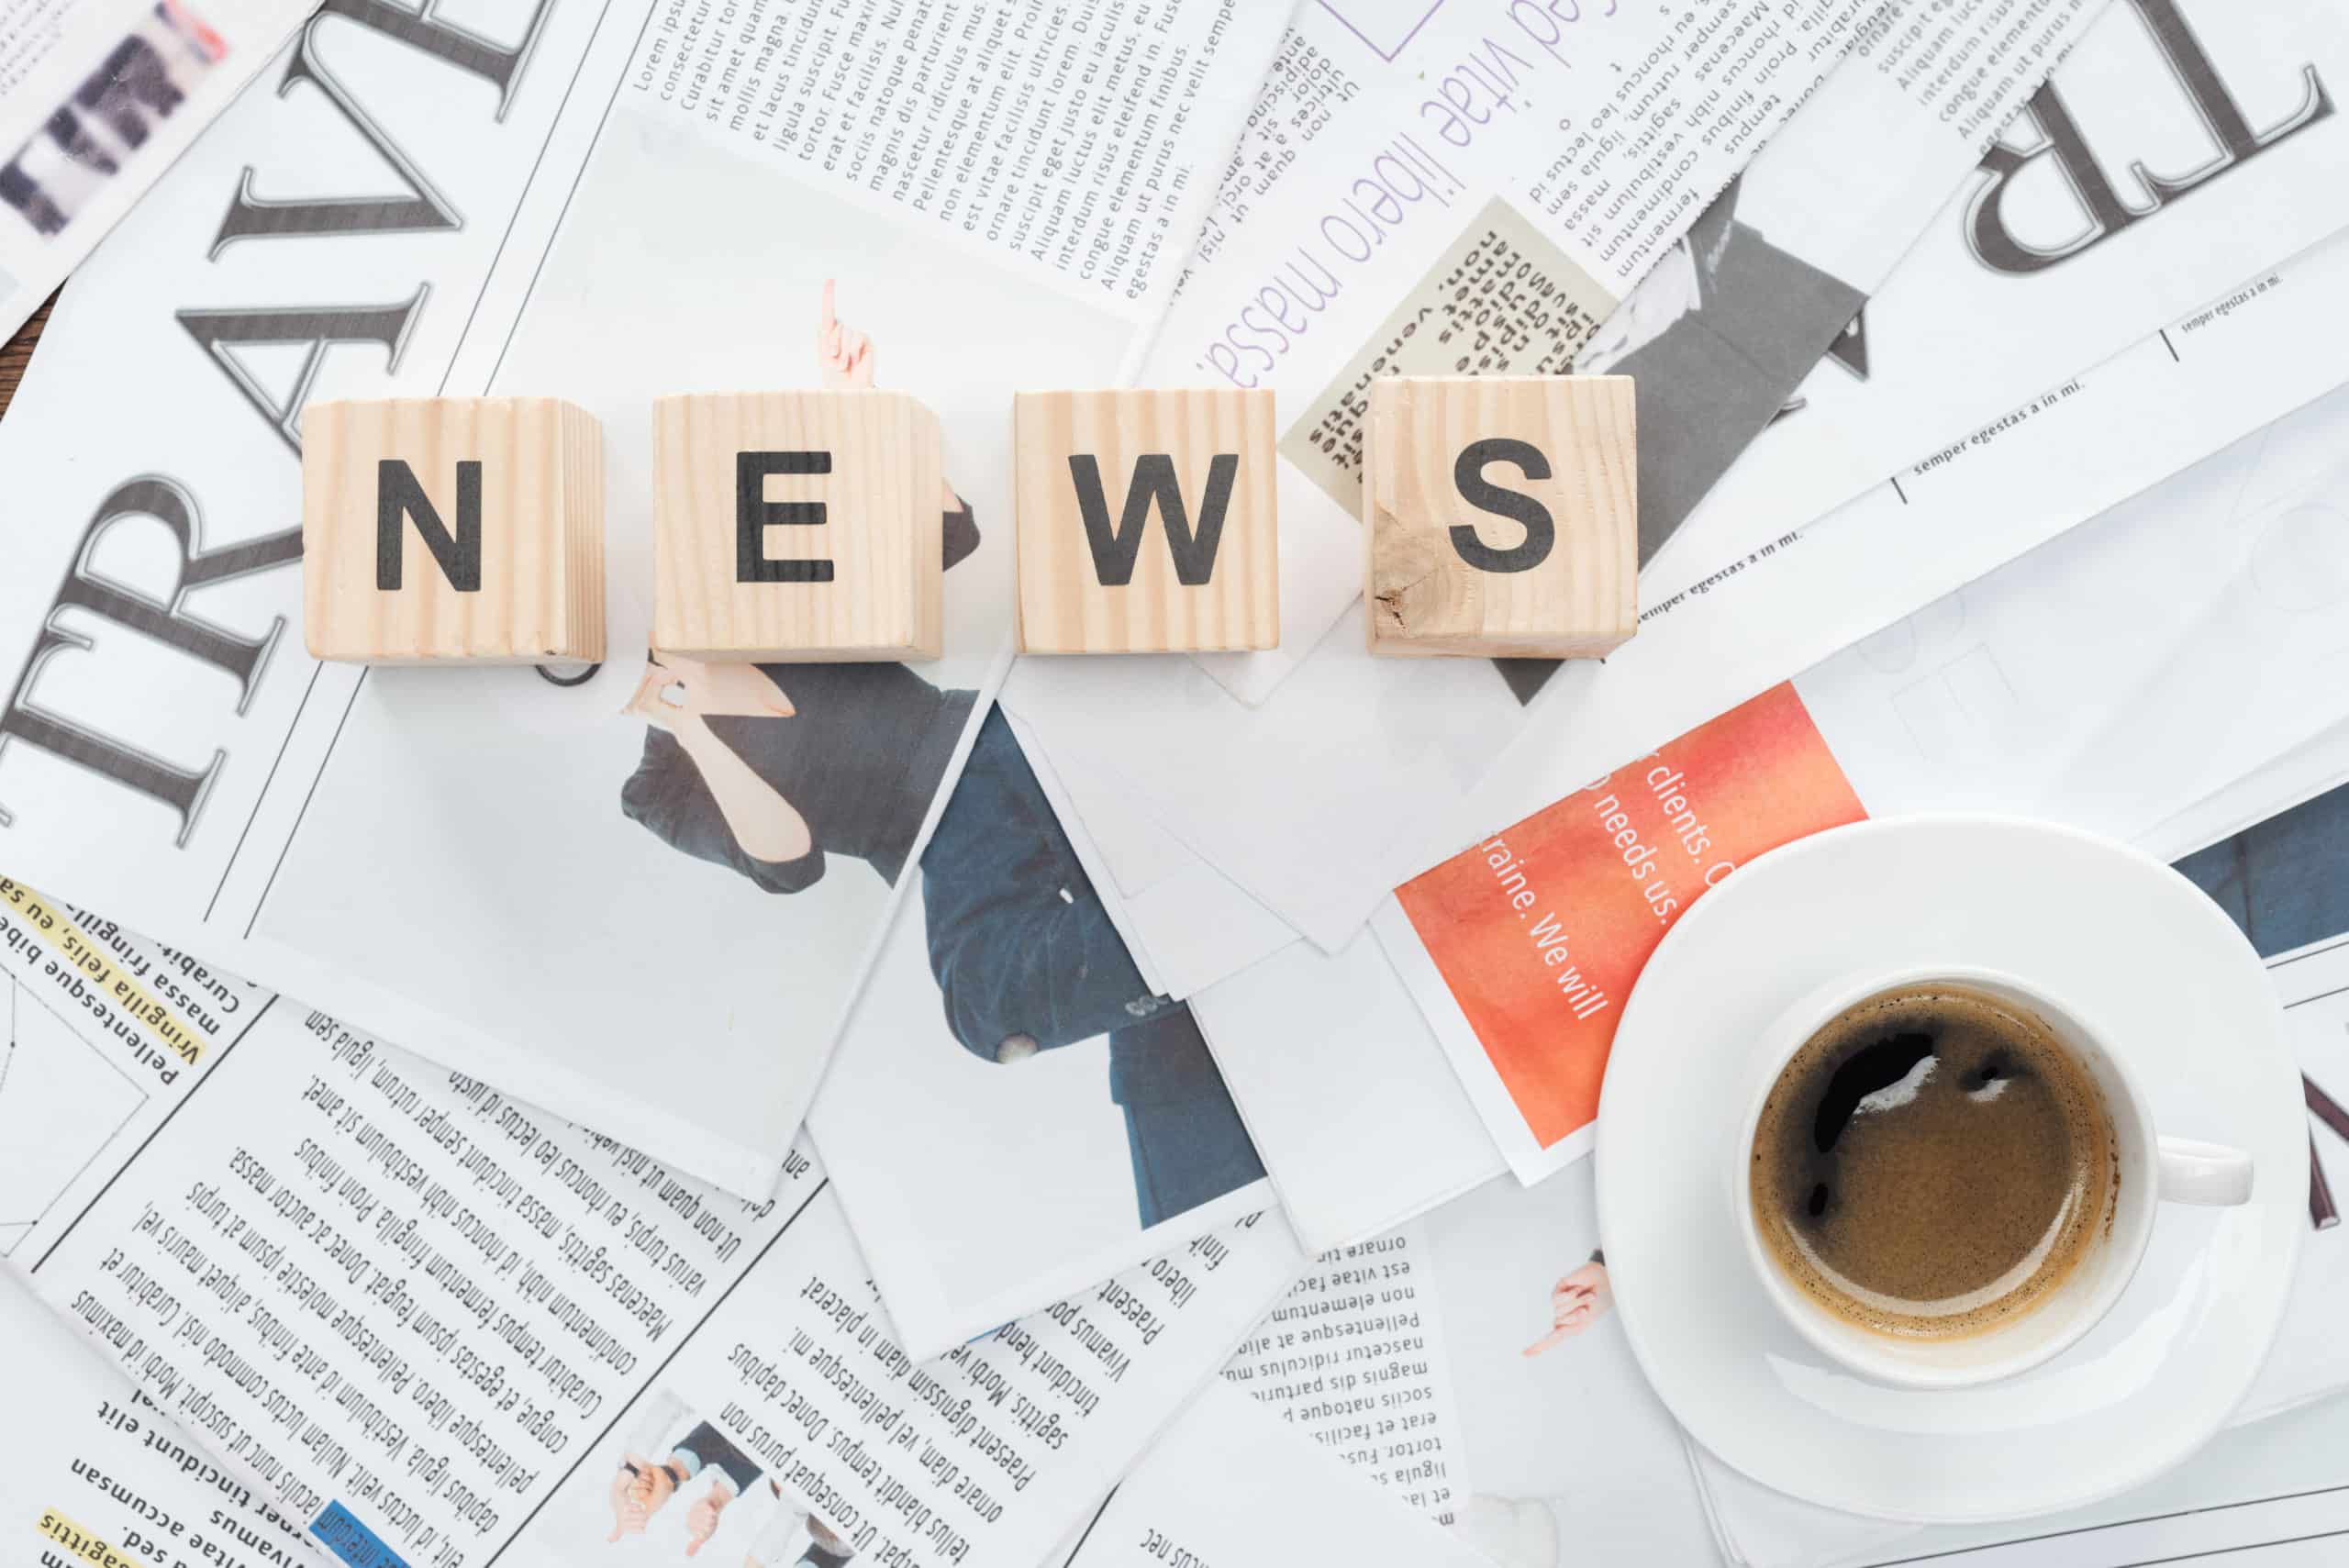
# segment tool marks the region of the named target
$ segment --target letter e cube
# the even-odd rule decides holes
[[[934,415],[903,393],[861,390],[684,395],[659,398],[654,416],[656,595],[652,641],[658,650],[720,662],[873,662],[935,659],[941,652],[943,485],[941,433]]]

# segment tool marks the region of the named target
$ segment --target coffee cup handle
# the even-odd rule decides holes
[[[2232,1206],[2245,1203],[2252,1194],[2254,1167],[2251,1158],[2240,1151],[2209,1142],[2164,1136],[2158,1140],[2158,1195],[2161,1200],[2198,1206]]]

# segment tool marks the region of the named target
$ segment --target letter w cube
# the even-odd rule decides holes
[[[1236,651],[1271,649],[1280,641],[1273,395],[1269,391],[1204,389],[1019,393],[1014,401],[1019,647],[1031,653]]]
[[[373,663],[596,662],[604,658],[603,452],[600,427],[586,412],[555,398],[402,398],[313,403],[302,416],[305,634],[308,651],[317,659]]]

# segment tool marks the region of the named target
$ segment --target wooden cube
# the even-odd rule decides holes
[[[1269,391],[1202,389],[1019,393],[1015,399],[1015,475],[1019,562],[1018,626],[1022,651],[1042,653],[1263,650],[1279,645],[1279,606],[1273,396]]]
[[[603,456],[600,425],[584,411],[555,398],[397,398],[310,404],[302,416],[305,637],[314,658],[369,663],[596,662],[605,657]]]
[[[861,390],[685,395],[658,398],[654,417],[656,595],[652,640],[657,649],[712,661],[798,662],[931,660],[941,653],[943,481],[941,440],[935,415],[903,393]]]
[[[1600,657],[1631,638],[1637,627],[1637,521],[1633,382],[1630,377],[1389,378],[1372,384],[1363,494],[1368,641],[1373,654]]]

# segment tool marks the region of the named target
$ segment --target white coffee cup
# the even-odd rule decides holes
[[[1814,991],[1783,1013],[1762,1036],[1748,1109],[1729,1160],[1732,1206],[1748,1258],[1779,1312],[1812,1346],[1854,1371],[1889,1384],[1923,1388],[1965,1387],[2014,1375],[2051,1359],[2086,1334],[2121,1297],[2149,1244],[2156,1206],[2163,1201],[2210,1206],[2240,1205],[2251,1196],[2254,1165],[2249,1156],[2232,1148],[2158,1135],[2146,1103],[2121,1056],[2092,1025],[2043,985],[2002,972],[1955,966],[1920,966],[1844,977]],[[1911,1338],[1876,1331],[1836,1315],[1794,1282],[1773,1256],[1756,1222],[1751,1195],[1753,1139],[1770,1091],[1791,1058],[1818,1030],[1854,1006],[1885,992],[1927,984],[1944,984],[1990,996],[2043,1024],[2098,1084],[2111,1118],[2120,1171],[2109,1223],[2065,1280],[2017,1316],[1992,1328],[1946,1339]]]

